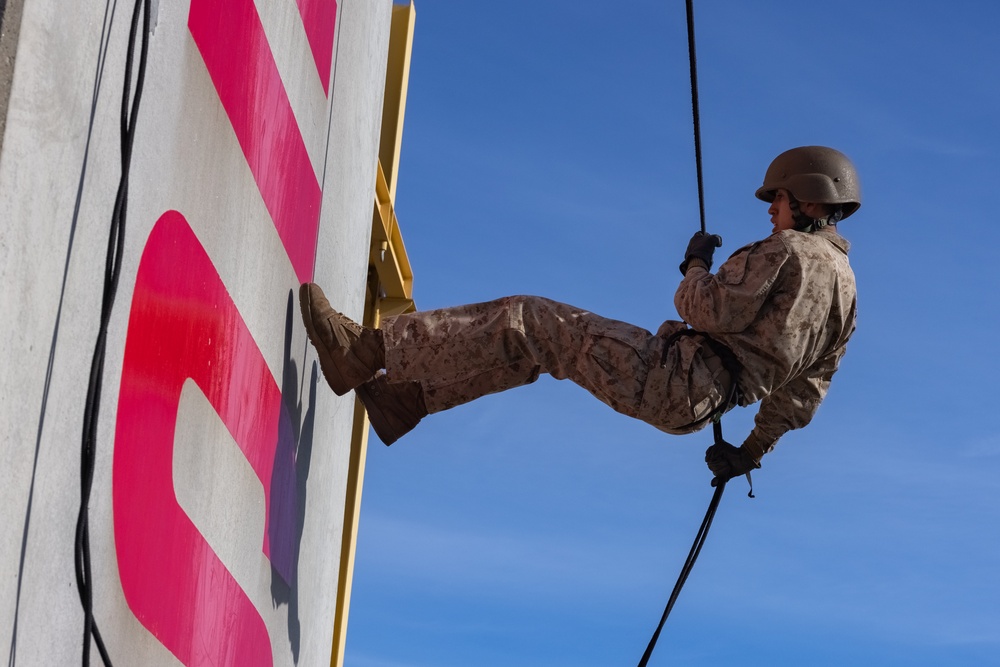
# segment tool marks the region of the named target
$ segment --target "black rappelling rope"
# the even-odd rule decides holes
[[[150,0],[136,0],[133,12],[126,57],[121,110],[121,176],[112,215],[106,259],[104,287],[99,330],[92,361],[85,407],[81,454],[81,499],[76,531],[75,562],[77,585],[84,614],[84,628],[82,664],[86,667],[90,664],[90,648],[92,637],[105,665],[110,666],[111,660],[100,634],[93,612],[93,597],[89,534],[89,504],[95,467],[97,431],[107,339],[107,332],[120,275],[125,234],[129,175],[136,124],[145,76],[149,40]],[[136,74],[135,92],[129,99],[133,72],[133,59],[140,11],[143,17],[139,64]]]
[[[726,485],[726,481],[720,481],[717,485],[706,514],[691,549],[673,589],[667,604],[659,622],[643,655],[639,662],[637,667],[646,667],[661,631],[698,556],[705,541]]]
[[[702,170],[702,157],[700,133],[700,120],[697,77],[697,62],[696,57],[693,6],[693,0],[686,0],[687,31],[693,120],[695,154],[701,231],[706,234],[706,223],[704,199],[704,188]]]
[[[701,551],[715,515],[726,485],[726,480],[719,480],[705,516],[688,556],[682,568],[660,620],[637,667],[646,667],[662,629]],[[687,27],[694,136],[701,232],[706,233],[706,228],[700,133],[700,120],[698,94],[693,7],[693,0],[686,0]],[[714,438],[716,443],[723,442],[720,417],[719,413],[713,423]]]
[[[637,667],[646,667],[664,625],[701,551],[712,523],[728,480],[716,478],[715,484],[716,488],[703,521],[699,529],[694,542],[672,591],[660,620]],[[721,420],[717,417],[713,423],[713,431],[716,444],[723,443]]]

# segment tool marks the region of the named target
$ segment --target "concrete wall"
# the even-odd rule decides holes
[[[96,620],[115,664],[323,664],[330,659],[353,398],[338,399],[321,383],[294,304],[298,283],[312,278],[324,285],[334,306],[360,318],[363,304],[391,6],[390,0],[187,0],[154,0],[149,58],[132,162],[121,278],[109,328],[89,524]],[[84,622],[74,578],[74,536],[80,500],[81,437],[87,383],[99,324],[109,224],[120,173],[119,112],[131,3],[117,3],[113,17],[103,1],[24,0],[0,162],[0,320],[0,404],[3,534],[0,550],[0,653],[12,655],[11,665],[73,664],[80,660]]]

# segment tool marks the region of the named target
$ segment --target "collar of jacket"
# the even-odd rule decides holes
[[[847,255],[850,249],[850,245],[849,241],[840,235],[835,225],[826,225],[811,233],[825,239],[831,243]]]

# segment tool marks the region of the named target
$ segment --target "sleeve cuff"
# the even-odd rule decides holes
[[[761,438],[756,432],[752,432],[747,438],[741,447],[745,451],[759,464],[764,455],[773,449],[774,441],[767,442],[766,439]]]
[[[701,268],[707,271],[709,270],[708,264],[702,260],[693,256],[692,258],[688,259],[686,268],[685,273],[692,268],[697,267]]]

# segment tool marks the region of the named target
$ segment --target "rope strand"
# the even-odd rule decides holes
[[[702,159],[699,104],[697,77],[697,65],[695,43],[693,0],[686,0],[687,30],[689,58],[691,91],[694,139],[699,206],[699,211],[701,231],[706,234],[706,222],[704,198],[704,188],[702,168]]]
[[[706,539],[728,480],[720,479],[716,485],[716,489],[711,500],[707,511],[688,556],[682,568],[657,627],[654,632],[637,667],[646,667],[662,629],[698,557]],[[713,436],[716,444],[724,443],[720,415],[713,423]]]
[[[686,581],[703,546],[725,488],[727,482],[723,481],[717,485],[706,514],[687,558],[682,568],[657,627],[654,632],[637,667],[646,667],[650,657],[664,625]]]
[[[690,551],[672,591],[660,620],[637,667],[646,667],[666,621],[701,551],[714,518],[726,485],[726,480],[720,480],[717,485],[709,506]],[[701,231],[707,233],[706,228],[700,133],[700,122],[697,80],[697,66],[695,48],[693,0],[686,0],[687,24],[695,152]],[[722,442],[721,411],[714,419],[713,427],[714,437],[717,444]]]

